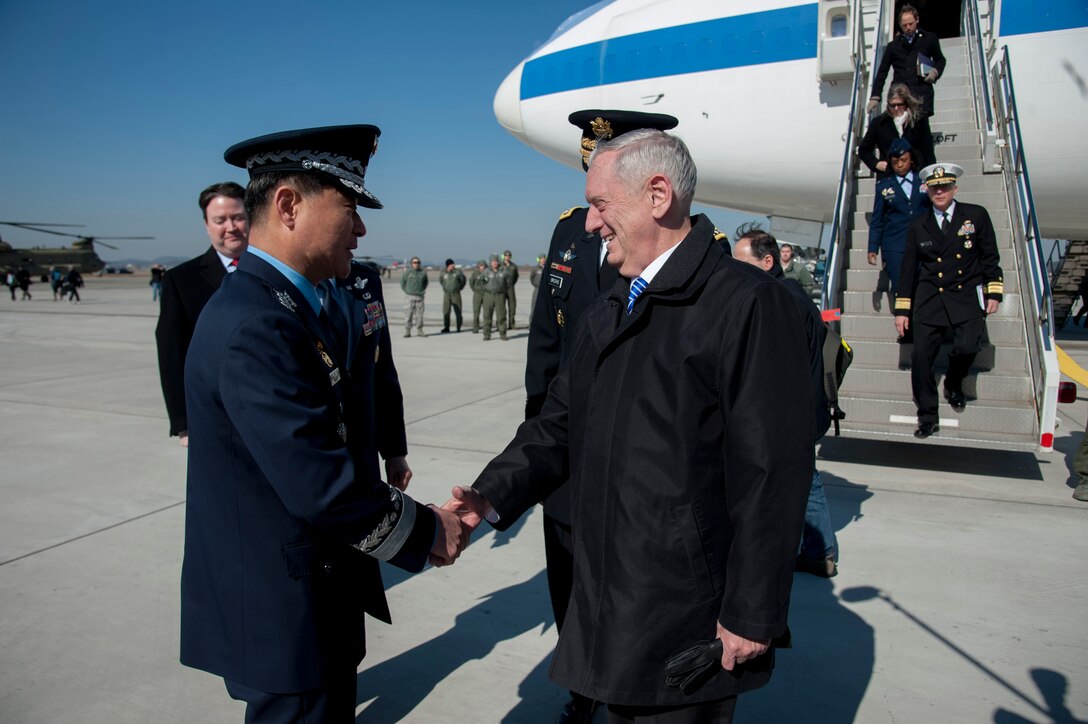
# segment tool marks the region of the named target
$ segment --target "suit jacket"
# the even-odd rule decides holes
[[[932,207],[928,195],[924,190],[918,173],[914,173],[910,196],[905,193],[897,175],[877,182],[873,210],[869,225],[868,253],[876,253],[882,250],[886,253],[905,253],[907,231],[912,220],[925,213],[931,213]]]
[[[990,298],[1001,302],[1003,294],[1003,279],[994,231],[987,210],[979,205],[957,202],[947,230],[942,233],[932,212],[913,220],[909,228],[900,279],[896,292],[895,315],[911,315],[913,322],[937,325],[956,324],[985,316],[983,301]]]
[[[880,160],[887,160],[887,154],[892,144],[899,136],[894,120],[888,113],[884,112],[875,118],[870,124],[858,148],[858,157],[879,179],[888,178],[894,175],[890,167],[884,171],[878,171],[877,164]],[[904,127],[903,137],[911,144],[911,152],[915,168],[920,169],[935,162],[935,155],[928,117],[916,121],[914,125]]]
[[[348,406],[357,397],[329,322],[322,322],[299,291],[269,263],[247,253],[199,318],[186,365],[186,398],[190,430],[181,611],[181,662],[259,690],[283,693],[314,689],[355,668],[365,652],[364,613],[390,621],[377,560],[385,560],[411,571],[421,570],[434,540],[437,521],[432,511],[379,480],[374,441],[362,436]]]
[[[198,317],[210,298],[219,287],[227,273],[220,258],[212,246],[208,251],[167,271],[162,278],[160,313],[155,333],[158,353],[160,379],[170,423],[169,435],[174,436],[188,429],[185,405],[184,366],[186,356]]]
[[[713,237],[712,224],[702,216],[636,302],[632,315],[625,314],[628,283],[622,279],[589,306],[578,326],[568,360],[553,381],[540,415],[522,424],[510,446],[487,466],[474,484],[501,516],[496,527],[504,528],[571,475],[574,558],[574,588],[550,677],[562,686],[606,703],[674,706],[718,699],[759,686],[768,680],[774,654],[758,657],[733,673],[719,672],[690,697],[665,686],[665,659],[698,641],[713,638],[718,621],[734,633],[754,639],[771,639],[784,633],[795,558],[812,473],[814,428],[807,347],[797,307],[784,286],[760,269],[730,259]]]
[[[358,415],[355,428],[360,430],[357,439],[371,441],[385,460],[406,455],[407,450],[402,389],[392,355],[391,342],[380,274],[361,263],[353,261],[349,275],[335,284],[335,303],[329,306],[330,317],[345,348],[355,399],[348,410]]]
[[[928,114],[933,114],[933,85],[925,82],[919,76],[917,70],[917,60],[919,53],[928,56],[938,71],[938,80],[943,74],[946,64],[937,34],[918,28],[913,42],[908,42],[905,35],[899,34],[886,45],[872,87],[871,97],[881,98],[889,69],[894,69],[892,83],[904,83],[923,101],[924,108]]]

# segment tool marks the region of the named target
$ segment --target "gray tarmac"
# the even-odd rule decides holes
[[[1069,464],[1083,435],[1088,409],[1084,400],[1061,406],[1055,453],[1034,454],[838,439],[822,443],[819,460],[843,554],[838,577],[828,580],[796,574],[790,616],[795,648],[781,652],[771,684],[740,699],[737,722],[1088,722],[1088,504],[1073,500]],[[89,278],[80,305],[52,301],[47,285],[35,283],[31,302],[0,302],[0,721],[16,723],[242,722],[244,707],[228,698],[220,679],[178,664],[178,609],[185,487],[185,451],[170,438],[159,385],[153,334],[157,313],[145,276]],[[385,569],[394,626],[370,621],[367,656],[360,667],[358,710],[362,722],[551,722],[567,697],[545,675],[557,636],[548,603],[539,510],[505,533],[483,532],[455,565],[413,576]],[[508,343],[469,333],[439,335],[442,296],[433,288],[427,296],[427,339],[404,339],[400,288],[386,281],[396,359],[405,391],[413,497],[441,504],[454,484],[467,484],[510,439],[522,416],[529,286],[525,273],[519,285],[519,326]],[[1088,368],[1088,333],[1078,327],[1064,334],[1063,348]]]

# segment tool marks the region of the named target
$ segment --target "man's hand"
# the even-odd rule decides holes
[[[453,512],[460,518],[461,522],[470,532],[476,529],[488,514],[492,513],[492,508],[481,494],[473,488],[464,486],[455,486],[452,490],[453,497],[441,506],[444,510]]]
[[[938,75],[936,69],[932,69],[926,73],[925,77],[925,81],[930,84],[934,84],[936,82]]]
[[[717,638],[721,640],[723,645],[722,668],[728,671],[732,671],[736,665],[742,664],[761,655],[766,652],[769,646],[770,641],[754,641],[735,635],[717,623]]]
[[[986,306],[985,310],[987,315],[995,314],[998,309],[1000,303],[996,300],[992,299],[988,299],[986,302]]]
[[[873,252],[869,252],[867,255],[868,264],[873,265],[877,265],[877,254]]]
[[[428,505],[435,513],[440,529],[430,553],[429,560],[434,566],[442,566],[452,564],[468,544],[472,530],[464,526],[458,516],[450,511],[433,505]]]
[[[188,448],[188,434],[187,430],[179,432],[179,439],[181,447]]]
[[[879,172],[883,172],[887,170],[888,164],[886,161],[882,160],[876,163],[876,167]]]
[[[866,113],[871,113],[877,108],[880,103],[880,97],[879,96],[875,97],[871,97],[866,106]]]
[[[895,319],[896,328],[898,333],[898,337],[904,337],[910,326],[909,318],[907,316],[897,315]]]
[[[402,492],[406,490],[413,475],[412,471],[406,461],[406,457],[402,456],[384,461],[388,483]]]

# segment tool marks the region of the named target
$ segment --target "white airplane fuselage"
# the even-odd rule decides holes
[[[851,98],[851,78],[821,80],[817,65],[819,4],[782,0],[615,0],[593,6],[571,18],[549,40],[513,70],[500,87],[493,102],[497,119],[511,134],[542,153],[572,167],[579,167],[578,131],[565,120],[572,111],[588,108],[616,108],[671,114],[681,121],[675,132],[686,141],[699,167],[698,201],[748,212],[826,222],[831,221],[842,162]],[[1020,122],[1042,235],[1052,238],[1088,238],[1088,136],[1084,132],[1088,111],[1088,12],[1078,0],[1050,0],[1047,12],[1028,0],[996,0],[994,21],[997,46],[1008,45],[1014,74]]]

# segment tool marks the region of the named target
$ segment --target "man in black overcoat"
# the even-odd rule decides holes
[[[939,432],[938,396],[933,366],[946,331],[951,330],[953,337],[944,384],[944,394],[953,410],[961,413],[967,405],[962,383],[982,345],[986,316],[996,312],[1003,296],[1003,278],[994,230],[986,209],[978,205],[956,202],[957,180],[964,170],[955,163],[929,165],[920,172],[932,205],[932,212],[915,219],[909,228],[895,305],[897,331],[900,337],[913,330],[914,345],[911,361],[912,389],[918,412],[918,426],[914,434],[921,440]]]
[[[586,207],[574,207],[563,212],[554,230],[545,262],[542,288],[531,316],[525,377],[527,399],[525,417],[530,419],[538,415],[547,396],[548,387],[569,355],[576,326],[583,313],[601,292],[612,287],[618,276],[616,269],[605,262],[604,249],[599,234],[586,232]],[[571,528],[569,485],[563,485],[543,501],[543,528],[550,599],[557,627],[562,631],[573,581],[573,542]],[[679,122],[673,116],[617,110],[591,110],[573,112],[567,120],[582,130],[580,145],[583,169],[588,169],[588,159],[599,140],[610,140],[637,128],[673,129]],[[596,704],[573,691],[555,724],[583,724],[592,719]]]
[[[248,223],[243,203],[244,189],[235,182],[212,184],[201,192],[198,199],[211,245],[205,253],[169,270],[163,275],[159,318],[155,333],[161,382],[170,424],[169,435],[180,437],[181,445],[186,447],[188,440],[188,425],[185,407],[184,363],[198,317],[212,295],[220,286],[225,276],[236,268],[239,259],[247,247]]]
[[[787,290],[773,278],[725,255],[706,216],[689,217],[696,179],[695,165],[681,140],[657,130],[637,130],[597,145],[588,170],[586,232],[599,233],[621,278],[589,306],[576,330],[567,363],[560,367],[539,415],[523,423],[509,446],[484,469],[472,488],[458,487],[448,504],[470,526],[485,518],[501,530],[570,478],[574,566],[573,591],[550,674],[555,683],[608,705],[610,721],[646,721],[666,713],[671,721],[730,721],[738,694],[767,683],[774,662],[769,642],[785,633],[790,587],[813,463],[814,422],[806,340],[797,309]],[[692,695],[665,684],[666,660],[691,645],[717,638],[722,642],[721,667]]]
[[[466,541],[460,521],[445,510],[420,504],[380,478],[377,437],[352,405],[373,396],[372,380],[353,380],[348,357],[321,302],[318,284],[350,274],[352,253],[366,230],[355,207],[382,208],[364,186],[364,175],[379,132],[375,126],[357,125],[310,129],[263,136],[235,145],[224,154],[227,161],[250,170],[245,206],[251,222],[250,248],[199,317],[186,362],[186,402],[190,436],[181,596],[181,663],[224,677],[229,695],[247,703],[246,722],[355,722],[356,669],[365,652],[364,613],[390,621],[378,560],[417,572],[429,559],[438,565],[453,562]]]
[[[874,78],[870,100],[866,110],[871,112],[879,105],[889,69],[893,70],[892,84],[904,83],[913,94],[923,101],[923,118],[934,114],[934,91],[933,86],[943,73],[946,63],[937,35],[919,28],[919,13],[912,5],[905,5],[900,8],[899,19],[900,33],[885,46],[881,61]],[[933,63],[932,68],[923,75],[919,73],[919,53],[925,56]]]

